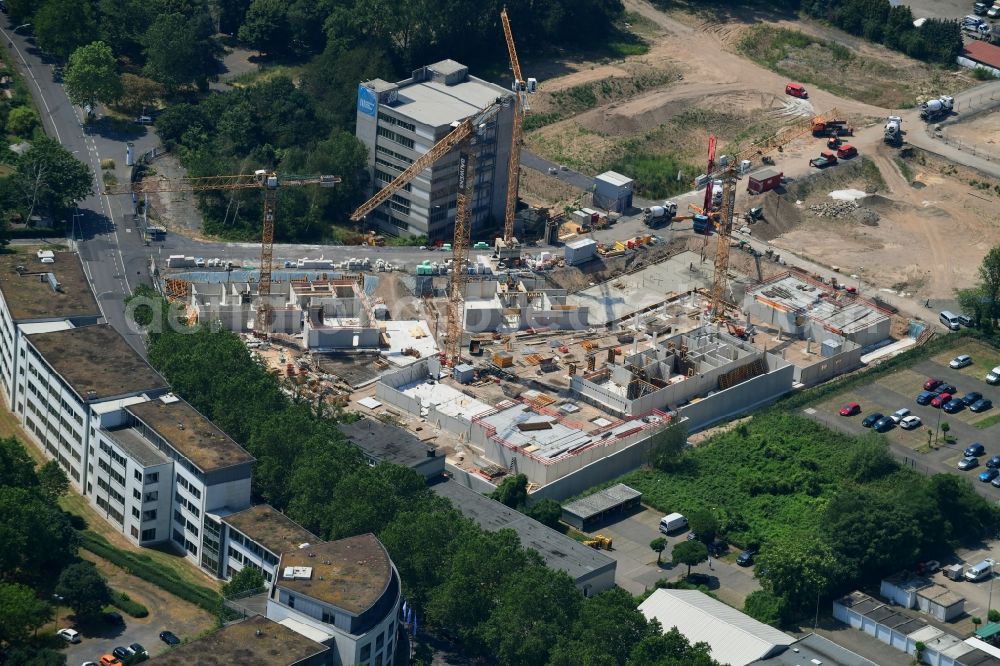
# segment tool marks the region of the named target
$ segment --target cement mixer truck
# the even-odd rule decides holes
[[[954,105],[954,98],[950,96],[943,96],[937,99],[933,99],[926,102],[921,105],[920,114],[921,119],[932,122],[940,118],[948,116],[952,112]]]
[[[656,227],[670,223],[673,219],[677,212],[677,203],[672,201],[665,201],[663,205],[650,207],[643,209],[643,219],[647,227]]]
[[[898,147],[902,142],[902,131],[901,126],[902,122],[902,118],[898,116],[889,116],[884,129],[884,142]]]

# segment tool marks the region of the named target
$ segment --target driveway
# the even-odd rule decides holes
[[[864,416],[877,412],[889,414],[905,406],[922,419],[923,426],[910,432],[896,427],[886,433],[893,454],[904,463],[925,474],[954,473],[969,479],[977,493],[1000,504],[1000,489],[979,481],[977,477],[988,457],[1000,454],[1000,423],[993,423],[992,417],[1000,412],[1000,387],[987,385],[983,378],[989,369],[1000,362],[1000,352],[975,341],[970,341],[865,385],[839,394],[805,410],[806,414],[830,427],[852,435],[863,435],[870,431],[860,424]],[[921,406],[914,401],[927,377],[934,377],[956,386],[959,396],[976,390],[999,406],[976,415],[966,408],[951,415],[929,405]],[[974,442],[982,442],[986,448],[986,455],[980,458],[980,466],[970,471],[960,472],[956,466],[965,447]],[[939,435],[937,448],[928,445],[927,429],[936,429],[941,422],[948,422],[955,443],[943,444],[943,436]],[[947,367],[948,360],[961,353],[970,353],[975,364],[957,371]],[[862,414],[851,417],[841,417],[837,412],[842,405],[854,400],[862,406]]]
[[[670,560],[672,548],[686,539],[687,531],[675,535],[662,535],[657,527],[663,514],[654,509],[643,507],[638,511],[619,520],[603,525],[587,534],[592,535],[601,534],[613,539],[613,550],[605,553],[617,561],[616,584],[633,594],[641,594],[664,578],[673,581],[680,579],[687,571],[687,566],[672,567]],[[750,592],[760,588],[753,576],[752,568],[742,568],[734,564],[735,550],[722,561],[713,557],[710,564],[706,562],[691,568],[692,573],[703,573],[713,578],[710,588],[715,595],[732,606],[742,608],[744,600]],[[662,555],[663,565],[657,566],[655,552],[649,548],[650,542],[660,536],[665,536],[668,544]]]
[[[125,626],[111,626],[101,622],[77,626],[65,616],[71,612],[66,609],[60,609],[60,627],[71,626],[77,629],[83,636],[81,643],[67,646],[65,653],[68,664],[80,664],[86,661],[97,662],[102,655],[111,653],[116,646],[127,646],[138,641],[153,656],[168,650],[167,646],[159,640],[159,633],[164,630],[171,630],[182,639],[193,639],[215,627],[215,617],[194,605],[182,600],[143,580],[126,573],[121,569],[86,551],[81,551],[81,556],[94,562],[105,577],[110,587],[128,594],[131,599],[149,608],[149,615],[144,618],[134,618],[122,613],[125,619]]]

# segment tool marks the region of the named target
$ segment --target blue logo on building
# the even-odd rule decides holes
[[[363,85],[359,85],[358,92],[358,98],[357,107],[360,112],[375,118],[376,114],[377,100],[376,93]]]

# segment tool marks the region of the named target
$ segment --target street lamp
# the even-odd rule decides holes
[[[80,212],[77,206],[72,216],[73,221],[73,225],[72,232],[74,241],[78,240],[76,229],[77,229],[78,219],[84,216]],[[80,235],[82,236],[82,224],[81,227],[81,231]]]

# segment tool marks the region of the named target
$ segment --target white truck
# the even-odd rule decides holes
[[[929,100],[921,105],[920,114],[921,119],[931,122],[950,115],[954,107],[954,98],[950,96],[942,96],[938,98]]]
[[[669,224],[673,219],[677,212],[677,203],[672,201],[666,201],[661,205],[643,209],[643,218],[647,227],[656,227],[665,224]]]
[[[901,128],[902,122],[902,118],[899,116],[888,116],[884,131],[884,142],[897,146],[901,144],[903,132]]]
[[[687,519],[681,513],[672,513],[660,519],[659,530],[661,533],[668,534],[682,530],[688,525]]]

